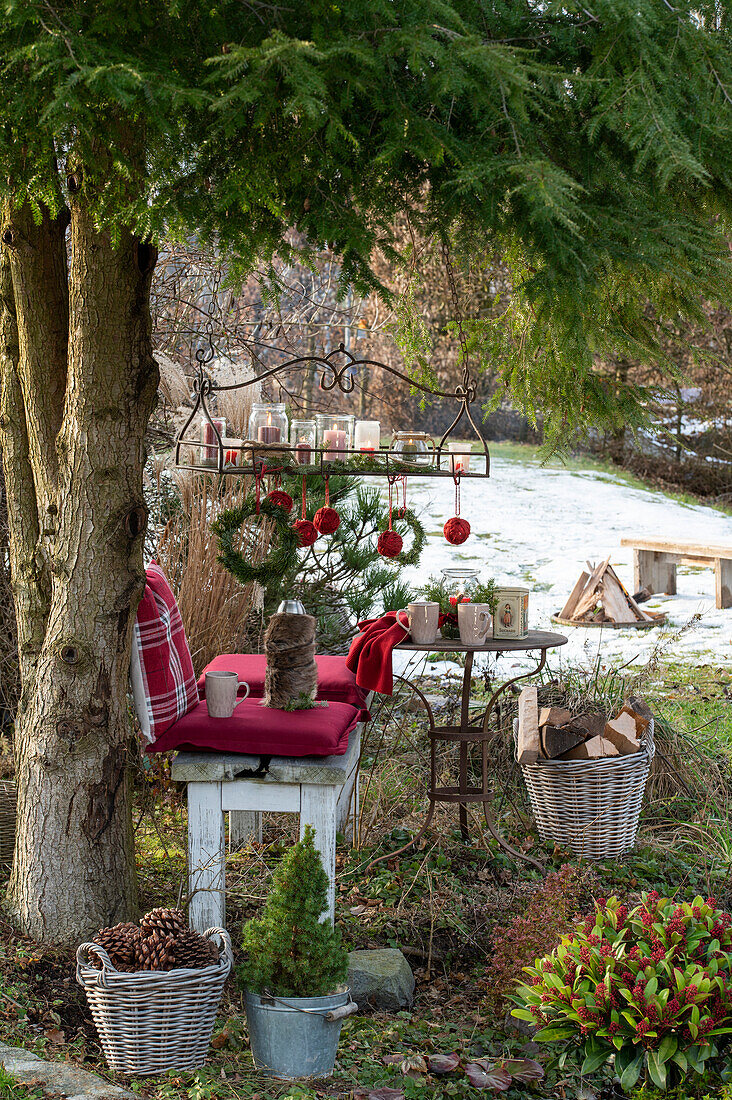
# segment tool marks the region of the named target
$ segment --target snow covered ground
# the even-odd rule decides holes
[[[618,475],[590,469],[574,470],[558,465],[543,467],[535,460],[492,458],[490,479],[463,481],[461,514],[471,522],[472,536],[460,548],[448,545],[441,532],[445,520],[454,514],[454,488],[451,480],[409,477],[408,502],[420,516],[430,537],[419,567],[406,571],[413,585],[448,566],[477,566],[482,576],[507,584],[530,587],[530,624],[533,629],[553,630],[568,635],[569,641],[549,662],[554,669],[561,663],[590,664],[601,651],[603,663],[616,666],[635,659],[643,664],[660,643],[665,659],[694,663],[732,664],[732,609],[717,611],[714,605],[714,570],[679,566],[676,597],[656,596],[645,606],[668,613],[667,625],[647,630],[558,627],[549,617],[561,609],[588,560],[595,564],[608,556],[625,586],[633,592],[632,550],[620,546],[622,536],[643,535],[732,545],[732,517],[709,507],[681,503],[657,492],[634,487]],[[701,621],[677,635],[698,614]]]

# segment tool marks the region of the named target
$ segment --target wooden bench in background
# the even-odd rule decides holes
[[[632,547],[634,554],[634,580],[635,592],[645,587],[652,593],[676,594],[676,568],[679,563],[686,564],[713,566],[715,571],[715,606],[719,609],[732,607],[732,546],[715,546],[660,539],[627,537],[620,540],[623,547]]]

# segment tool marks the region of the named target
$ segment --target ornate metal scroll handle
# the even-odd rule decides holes
[[[342,342],[339,347],[320,360],[324,369],[320,381],[320,388],[327,392],[332,390],[337,386],[344,393],[351,393],[354,388],[354,377],[352,369],[357,360],[345,347]],[[342,354],[345,358],[345,362],[339,365],[333,362],[333,358]]]

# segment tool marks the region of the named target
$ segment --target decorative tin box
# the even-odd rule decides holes
[[[520,640],[526,637],[528,633],[528,619],[529,589],[517,587],[499,587],[496,592],[496,608],[493,621],[493,638],[499,638]]]

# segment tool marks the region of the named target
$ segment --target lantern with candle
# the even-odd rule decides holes
[[[287,441],[288,437],[288,423],[285,405],[283,402],[274,403],[260,402],[254,402],[250,416],[248,428],[249,439],[260,443],[271,444]]]
[[[353,450],[353,445],[355,418],[351,415],[327,414],[317,414],[316,419],[317,441],[319,447],[323,449],[323,457],[325,461],[346,461],[349,457],[346,452]]]
[[[472,448],[470,442],[448,442],[449,454],[447,458],[448,464],[448,468],[454,473],[465,473],[470,472],[471,466],[471,454]]]
[[[391,450],[396,460],[406,463],[420,465],[430,465],[433,460],[434,450],[434,441],[427,433],[415,431],[403,431],[394,433],[391,445]]]
[[[206,445],[201,447],[201,466],[217,467],[219,459],[219,441],[216,434],[223,442],[226,430],[226,420],[222,417],[213,417],[210,422],[205,419],[201,422],[200,436],[201,442]]]
[[[293,419],[290,428],[290,443],[294,453],[295,462],[306,465],[314,460],[312,453],[316,446],[316,424],[314,419]]]
[[[354,442],[354,450],[362,452],[373,453],[378,452],[380,445],[380,422],[374,421],[358,420],[355,425]]]

